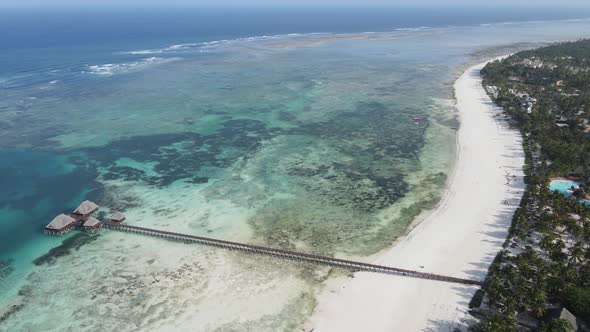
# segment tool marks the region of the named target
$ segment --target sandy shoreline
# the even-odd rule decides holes
[[[454,87],[461,124],[458,134],[458,160],[446,194],[436,210],[393,247],[378,258],[374,263],[472,279],[483,279],[490,264],[506,238],[513,214],[518,205],[524,189],[523,174],[524,155],[521,136],[518,131],[509,128],[505,122],[495,116],[499,111],[486,94],[481,85],[480,69],[486,64],[482,63],[468,69],[455,83]],[[464,326],[469,318],[466,312],[468,303],[477,287],[366,273],[355,273],[354,278],[339,279],[332,282],[318,296],[318,305],[305,327],[316,331],[435,331]]]

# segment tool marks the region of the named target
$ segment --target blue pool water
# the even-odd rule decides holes
[[[573,191],[572,189],[576,189],[579,188],[579,183],[575,182],[576,181],[562,180],[555,180],[550,182],[550,190],[553,191],[557,191],[565,195],[565,196],[569,196],[572,195]]]
[[[579,188],[579,183],[569,180],[555,180],[550,182],[550,190],[553,191],[557,191],[561,193],[567,197],[572,195],[574,190],[578,188]],[[585,199],[579,201],[586,205],[590,205],[590,201]]]

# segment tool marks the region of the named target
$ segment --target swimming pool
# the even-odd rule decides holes
[[[550,191],[557,191],[561,193],[567,197],[572,195],[574,190],[579,188],[580,186],[578,182],[570,180],[554,180],[550,182]],[[590,206],[590,200],[584,199],[579,201],[586,205]]]
[[[578,188],[579,188],[579,183],[569,180],[553,180],[550,184],[550,190],[553,191],[557,191],[565,195],[565,196],[569,196],[572,195],[574,190]]]

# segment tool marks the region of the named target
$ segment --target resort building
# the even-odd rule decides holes
[[[94,232],[102,226],[102,223],[98,220],[93,217],[89,217],[85,222],[83,225],[84,229],[89,232]]]
[[[70,231],[77,224],[77,220],[70,216],[64,214],[60,214],[53,219],[45,228],[45,233],[48,234],[61,235]]]
[[[93,202],[85,200],[69,215],[61,214],[53,219],[45,228],[45,234],[61,235],[68,232],[76,227],[81,228],[88,232],[93,233],[102,228],[105,223],[120,224],[127,218],[122,212],[116,211],[107,219],[103,222],[92,216],[98,211],[99,206]]]
[[[118,211],[114,212],[110,218],[110,222],[117,223],[122,223],[126,218],[124,214]]]
[[[93,202],[86,200],[80,204],[72,213],[78,217],[78,219],[85,220],[94,213],[98,210],[99,206]]]

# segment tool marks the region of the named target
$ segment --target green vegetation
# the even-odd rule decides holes
[[[548,307],[562,305],[580,319],[590,322],[590,208],[580,203],[577,198],[586,198],[590,176],[590,68],[590,40],[580,40],[517,53],[503,60],[489,63],[482,71],[485,88],[496,103],[501,106],[513,125],[520,129],[523,136],[526,155],[525,169],[527,189],[520,206],[515,213],[510,233],[502,251],[491,266],[483,289],[485,306],[480,306],[482,294],[478,293],[472,301],[474,312],[484,316],[481,322],[472,327],[472,331],[516,331],[523,315],[537,322],[539,331],[575,331],[575,327],[567,320],[546,318]],[[572,197],[550,192],[548,188],[551,177],[574,177],[582,186]]]
[[[564,299],[567,307],[571,308],[572,313],[576,315],[586,321],[590,321],[590,288],[583,288],[573,287],[567,291]]]
[[[555,319],[553,320],[547,324],[542,326],[541,329],[542,332],[573,332],[576,330],[574,327],[569,321],[561,319]]]

